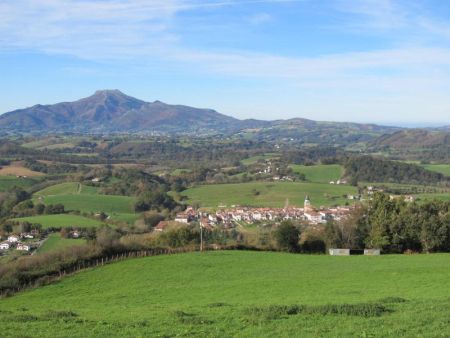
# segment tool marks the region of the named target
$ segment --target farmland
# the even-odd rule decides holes
[[[357,193],[357,189],[351,186],[316,183],[276,182],[250,182],[252,183],[232,184],[200,185],[182,192],[182,195],[187,197],[189,203],[198,203],[202,206],[207,207],[216,207],[220,204],[231,205],[242,205],[272,207],[284,207],[287,198],[291,206],[302,206],[306,195],[309,195],[314,205],[321,206],[319,205],[328,206],[338,204],[344,204],[347,200],[343,195]]]
[[[96,187],[89,186],[74,182],[67,182],[51,186],[39,191],[34,195],[36,199],[45,204],[63,204],[66,210],[79,211],[89,213],[105,212],[114,220],[132,223],[136,220],[137,216],[134,212],[133,205],[135,199],[127,196],[109,195],[98,194]]]
[[[11,219],[17,222],[25,221],[31,223],[38,223],[42,225],[43,229],[50,228],[76,227],[97,227],[102,224],[100,221],[76,215],[68,214],[60,214],[56,215],[43,215],[27,217]]]
[[[26,188],[31,186],[36,183],[36,179],[26,178],[17,178],[13,176],[0,176],[0,192],[4,191],[8,191],[10,189],[14,187]]]
[[[37,251],[39,253],[44,253],[64,248],[75,246],[84,245],[87,241],[83,239],[75,239],[63,238],[57,233],[52,233],[39,248]]]
[[[302,336],[340,337],[345,336],[407,337],[416,336],[450,336],[448,323],[450,304],[448,289],[450,255],[444,254],[406,256],[402,255],[341,257],[301,255],[261,252],[226,251],[152,257],[130,260],[87,271],[65,278],[61,282],[25,292],[0,300],[2,334],[6,336],[25,336],[31,334],[42,337],[67,336],[77,337],[162,336],[241,336],[245,337]]]
[[[428,164],[426,165],[422,165],[425,169],[441,173],[446,176],[450,177],[450,164]]]
[[[43,176],[44,174],[39,172],[33,171],[29,169],[24,167],[18,162],[17,162],[10,165],[1,167],[0,170],[0,176],[23,176],[32,177]]]
[[[343,168],[339,165],[314,165],[310,166],[300,165],[291,165],[293,172],[305,175],[306,180],[311,182],[326,183],[340,179],[343,173]]]

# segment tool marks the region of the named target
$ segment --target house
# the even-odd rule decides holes
[[[101,179],[97,177],[96,177],[92,179],[91,182],[96,183],[97,183],[101,181]]]
[[[10,244],[7,242],[3,242],[1,243],[0,244],[0,250],[8,250],[10,248]]]
[[[14,235],[10,235],[10,237],[9,235],[7,241],[11,243],[17,243],[19,241],[19,237]]]
[[[79,238],[81,236],[80,232],[76,231],[72,231],[69,233],[69,237],[74,238]]]
[[[33,239],[34,237],[32,234],[28,233],[24,233],[20,235],[22,236],[20,237],[28,239]]]
[[[18,242],[17,246],[16,247],[17,250],[24,251],[29,251],[30,249],[30,245]]]
[[[154,231],[157,231],[162,232],[169,224],[169,222],[165,221],[161,221],[155,226]]]
[[[176,216],[175,220],[176,222],[185,223],[185,224],[189,223],[189,215],[186,213],[178,213]]]

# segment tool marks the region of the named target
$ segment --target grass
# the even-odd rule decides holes
[[[102,225],[102,222],[92,219],[76,215],[68,214],[58,214],[54,215],[43,215],[27,217],[11,219],[14,221],[26,221],[32,223],[37,223],[41,224],[44,229],[49,228],[75,227],[98,227]]]
[[[253,156],[243,160],[240,162],[244,165],[251,165],[256,163],[261,160],[266,160],[275,159],[279,158],[279,155],[275,153],[268,153],[266,154]]]
[[[87,194],[94,194],[97,192],[97,188],[95,187],[83,185],[79,183],[75,182],[67,182],[63,183],[57,184],[48,187],[35,193],[36,196],[66,195]]]
[[[343,166],[337,165],[314,165],[310,166],[298,165],[291,165],[291,167],[295,173],[304,174],[307,180],[311,182],[326,183],[340,179],[343,173]]]
[[[450,299],[448,289],[450,254],[443,254],[406,256],[402,255],[340,257],[300,255],[267,252],[219,251],[133,259],[82,272],[56,283],[0,300],[0,324],[3,336],[29,336],[50,337],[131,337],[144,336],[167,337],[171,336],[234,337],[440,337],[450,336]]]
[[[41,197],[44,204],[56,204],[60,203],[64,205],[66,210],[78,210],[82,212],[95,212],[116,213],[120,214],[123,213],[128,214],[133,212],[133,208],[134,198],[126,196],[88,194],[72,195],[68,194],[66,195],[54,195]]]
[[[229,205],[240,205],[274,207],[284,207],[287,198],[290,206],[303,206],[305,196],[308,195],[315,206],[326,206],[338,204],[343,204],[348,200],[342,195],[349,194],[357,194],[357,188],[350,186],[325,184],[317,183],[279,182],[250,182],[252,183],[230,184],[201,185],[182,192],[182,195],[187,196],[189,203],[200,203],[201,206],[208,207],[216,207],[221,204]]]
[[[49,235],[49,236],[44,242],[38,249],[37,252],[40,253],[44,253],[68,247],[84,245],[87,241],[83,239],[70,239],[61,237],[59,233],[54,233]]]
[[[139,215],[134,213],[133,205],[136,200],[132,197],[127,196],[107,195],[98,194],[96,187],[83,185],[77,182],[67,182],[51,186],[35,193],[35,199],[37,199],[45,204],[53,204],[62,203],[66,210],[76,210],[89,213],[104,212],[110,216],[112,220],[133,224]]]
[[[4,192],[9,190],[15,186],[18,187],[23,188],[27,188],[31,186],[36,183],[36,179],[26,178],[17,178],[13,176],[0,176],[0,192]]]
[[[448,177],[450,177],[450,164],[429,164],[425,165],[421,165],[426,169],[432,171],[438,172]]]

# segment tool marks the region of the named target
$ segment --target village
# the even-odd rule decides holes
[[[280,222],[286,220],[304,221],[312,225],[324,224],[331,220],[340,221],[348,215],[354,210],[355,206],[339,206],[327,208],[316,208],[312,205],[308,196],[306,196],[303,207],[293,207],[287,206],[283,208],[268,208],[246,207],[236,206],[228,208],[220,208],[216,211],[212,212],[197,210],[192,207],[188,207],[185,211],[177,214],[174,221],[179,223],[186,224],[193,222],[198,222],[205,229],[211,230],[219,226],[225,228],[231,228],[235,227],[239,224],[252,224],[258,222]],[[171,223],[166,221],[162,221],[155,227],[155,231],[162,231]]]

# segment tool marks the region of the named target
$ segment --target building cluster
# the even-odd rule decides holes
[[[8,236],[7,240],[3,242],[0,243],[0,250],[7,250],[15,248],[16,250],[23,251],[30,251],[31,247],[29,244],[24,243],[20,241],[21,237],[25,239],[34,238],[34,236],[30,234],[21,234],[21,236],[12,235]]]
[[[329,208],[322,208],[318,209],[312,206],[308,197],[306,197],[303,208],[297,207],[273,208],[260,208],[244,207],[222,208],[214,212],[202,212],[190,207],[183,212],[176,215],[175,220],[177,222],[187,224],[193,222],[199,222],[203,228],[211,229],[219,225],[226,228],[234,227],[238,223],[245,223],[249,224],[257,222],[271,221],[276,222],[287,220],[299,220],[306,221],[311,224],[323,224],[331,220],[339,221],[348,215],[352,210],[353,206],[341,206]]]

